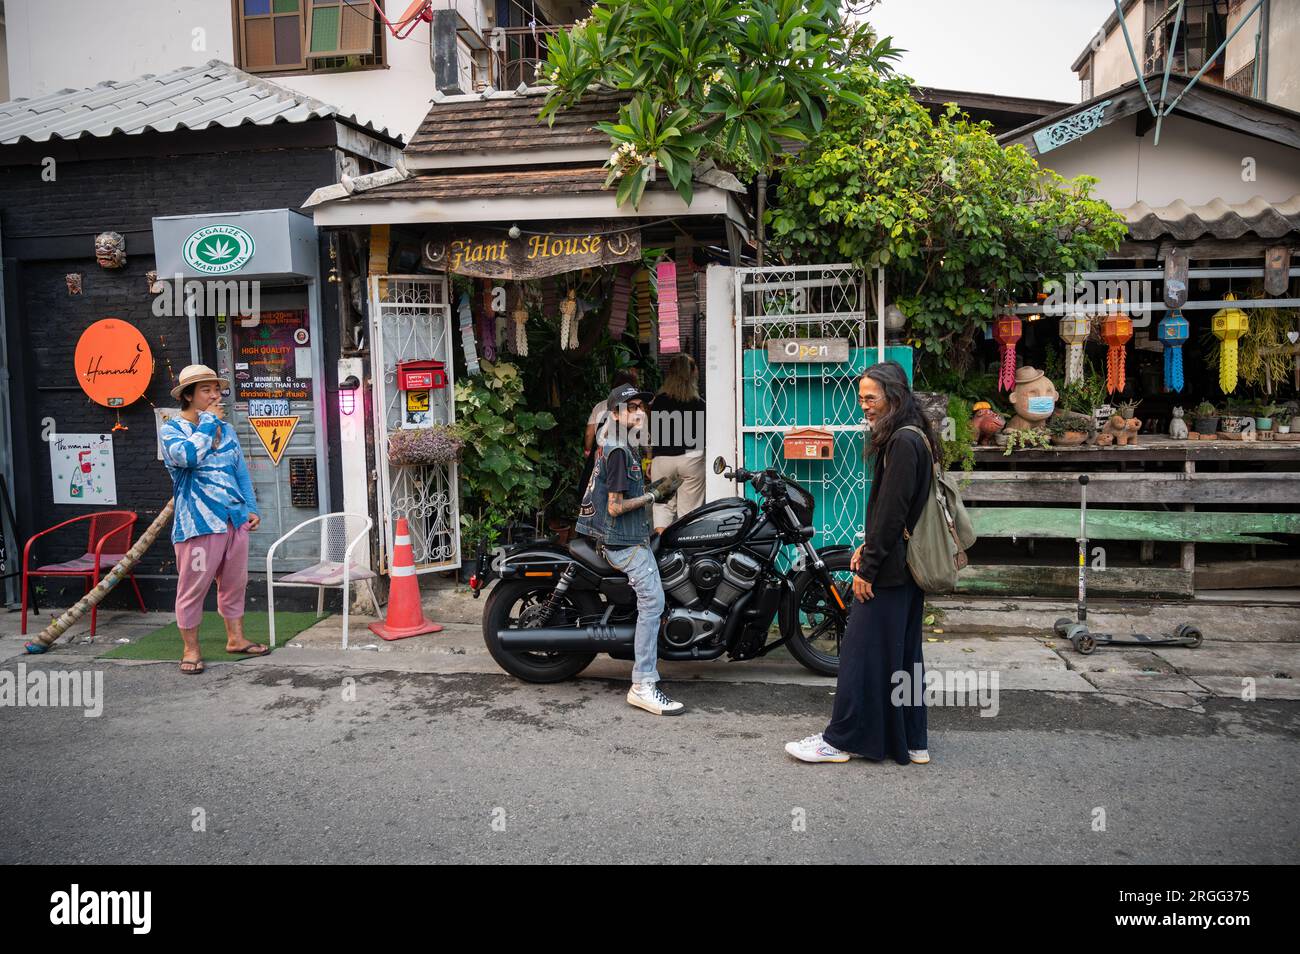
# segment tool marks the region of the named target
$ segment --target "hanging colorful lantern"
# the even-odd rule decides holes
[[[514,349],[516,354],[522,357],[528,356],[528,344],[526,328],[528,314],[522,289],[517,289],[515,295],[515,304],[511,313],[514,329]]]
[[[560,336],[560,344],[562,349],[568,349],[576,347],[576,315],[577,309],[576,290],[570,289],[559,307],[561,317]]]
[[[1107,362],[1107,392],[1112,393],[1121,391],[1126,387],[1124,346],[1132,339],[1133,334],[1132,319],[1124,313],[1104,316],[1101,326],[1102,339],[1108,345]]]
[[[1004,315],[995,320],[993,335],[1000,347],[1000,370],[998,384],[1000,390],[1010,391],[1015,386],[1015,345],[1022,336],[1022,321],[1013,315]]]
[[[479,373],[479,368],[470,300],[468,293],[461,293],[458,305],[458,313],[459,325],[466,364],[467,373],[472,375]]]
[[[1158,336],[1164,347],[1164,382],[1167,390],[1181,392],[1184,386],[1184,379],[1182,355],[1182,346],[1189,336],[1189,325],[1179,309],[1169,313],[1158,323]]]
[[[1221,390],[1226,394],[1234,391],[1238,382],[1238,339],[1249,333],[1249,322],[1247,314],[1241,308],[1227,307],[1216,312],[1212,318],[1212,331],[1221,341],[1219,364],[1219,382]],[[1226,302],[1236,300],[1234,295],[1230,292],[1225,295]]]
[[[1060,336],[1066,343],[1065,384],[1077,383],[1083,379],[1084,344],[1089,336],[1091,328],[1090,317],[1085,315],[1063,317],[1060,324]]]

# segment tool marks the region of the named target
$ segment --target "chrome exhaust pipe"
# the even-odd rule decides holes
[[[509,651],[580,652],[607,652],[634,649],[635,623],[597,624],[580,627],[545,627],[522,629],[506,629],[498,631],[498,639],[502,648]]]

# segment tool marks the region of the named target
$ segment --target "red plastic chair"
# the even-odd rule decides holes
[[[134,525],[138,519],[137,514],[127,511],[107,511],[78,516],[40,532],[29,539],[24,549],[23,564],[21,633],[26,636],[29,589],[28,578],[34,576],[83,576],[86,580],[86,593],[99,583],[101,569],[110,570],[130,548]],[[71,561],[29,568],[30,556],[33,545],[42,537],[75,523],[90,520],[87,552]],[[142,612],[147,612],[141,593],[132,573],[127,575],[134,590]],[[96,630],[97,606],[92,608],[90,635],[94,637]]]

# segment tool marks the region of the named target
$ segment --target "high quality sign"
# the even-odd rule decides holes
[[[586,268],[639,260],[641,256],[641,238],[638,230],[616,230],[619,226],[608,223],[599,223],[589,228],[572,231],[550,231],[511,238],[504,232],[481,229],[468,229],[453,235],[439,234],[426,241],[423,253],[424,261],[429,267],[468,276],[508,280],[525,280],[549,276]]]

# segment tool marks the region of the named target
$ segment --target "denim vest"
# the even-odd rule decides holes
[[[611,518],[608,512],[608,478],[606,467],[611,452],[620,447],[626,451],[628,463],[628,487],[624,495],[626,500],[643,496],[646,492],[644,475],[636,452],[625,444],[611,442],[600,445],[590,479],[582,500],[575,529],[578,533],[592,538],[611,548],[622,548],[646,543],[650,540],[651,522],[650,507],[645,507]]]

